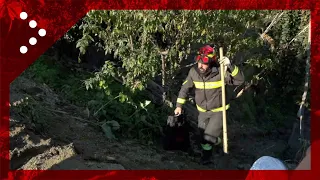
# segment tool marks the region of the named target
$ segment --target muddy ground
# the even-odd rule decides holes
[[[214,164],[210,165],[204,166],[198,164],[199,156],[193,155],[178,151],[172,152],[163,150],[160,145],[147,146],[142,144],[137,141],[124,139],[112,140],[107,139],[101,130],[97,127],[91,125],[84,108],[69,104],[62,98],[45,85],[36,83],[32,80],[24,77],[18,77],[11,85],[10,99],[11,103],[10,132],[10,147],[11,169],[22,169],[26,170],[45,169],[104,169],[108,170],[115,169],[205,169],[249,169],[254,161],[261,156],[266,155],[282,158],[288,149],[287,144],[291,131],[291,127],[285,128],[277,129],[272,132],[267,133],[252,127],[248,127],[238,122],[233,122],[228,126],[229,132],[229,155],[222,155],[218,153],[214,156]],[[292,159],[283,159],[292,170],[297,164]],[[28,101],[28,105],[22,106]],[[22,103],[20,99],[24,99]],[[21,104],[17,104],[20,100]]]

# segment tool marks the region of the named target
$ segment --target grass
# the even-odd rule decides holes
[[[86,91],[83,81],[91,75],[90,73],[79,73],[73,72],[68,69],[64,67],[58,62],[54,61],[54,60],[47,56],[43,55],[28,68],[25,72],[25,74],[33,79],[39,83],[43,83],[47,85],[57,93],[62,96],[67,98],[71,103],[78,105],[83,105],[92,99],[92,97],[97,95],[97,92],[91,91]]]

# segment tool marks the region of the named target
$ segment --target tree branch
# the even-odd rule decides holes
[[[305,31],[310,25],[311,24],[309,24],[305,26],[303,30],[298,33],[288,44],[291,44],[291,42],[295,41],[299,35]]]
[[[132,41],[132,36],[130,34],[130,43],[131,51],[134,51],[133,40]]]
[[[298,120],[299,118],[300,124],[300,138],[303,139],[303,130],[302,123],[304,112],[304,107],[308,91],[309,84],[309,80],[310,74],[309,75],[310,59],[310,55],[311,37],[311,22],[310,20],[308,27],[309,27],[308,42],[308,56],[306,60],[306,65],[305,72],[306,70],[305,77],[304,92],[302,96],[302,98],[299,109],[297,115]]]
[[[282,13],[278,13],[274,18],[270,24],[265,30],[262,34],[264,34],[268,33],[270,29],[275,25],[273,24],[277,24],[276,23],[284,13],[285,12],[280,12]]]
[[[268,35],[267,34],[269,31],[276,23],[284,13],[285,12],[280,12],[282,13],[278,13],[274,18],[270,24],[265,30],[261,35],[260,33],[260,38],[265,41],[267,41],[271,46],[273,52],[274,46],[274,40]]]
[[[244,88],[240,90],[238,94],[236,95],[235,99],[241,97],[239,96],[243,95],[244,92],[250,88],[253,83],[253,80],[251,80],[251,82],[244,87]],[[263,69],[257,76],[258,77],[262,75],[265,71],[267,69]]]

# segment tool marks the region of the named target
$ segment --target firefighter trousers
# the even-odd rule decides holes
[[[223,112],[215,112],[209,111],[207,112],[199,112],[198,121],[198,127],[200,132],[201,144],[208,144],[212,145],[217,143],[218,142],[218,138],[220,135],[222,131],[223,126],[222,113]]]

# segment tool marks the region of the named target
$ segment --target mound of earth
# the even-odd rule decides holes
[[[40,169],[44,170],[51,169],[102,169],[106,170],[125,169],[249,169],[254,161],[258,158],[264,155],[278,156],[285,150],[290,131],[274,131],[273,133],[267,134],[258,130],[244,126],[237,122],[233,122],[228,128],[232,129],[229,133],[229,155],[216,154],[214,157],[214,164],[206,166],[198,165],[199,157],[187,154],[189,153],[164,151],[160,146],[150,146],[144,145],[134,140],[123,139],[113,140],[108,139],[99,128],[92,125],[92,119],[88,118],[85,109],[68,103],[45,85],[38,84],[31,80],[21,76],[16,79],[11,85],[10,98],[11,107],[10,124],[10,147],[11,169],[22,169],[26,170],[35,169]],[[291,169],[295,167],[295,164],[288,164]]]

